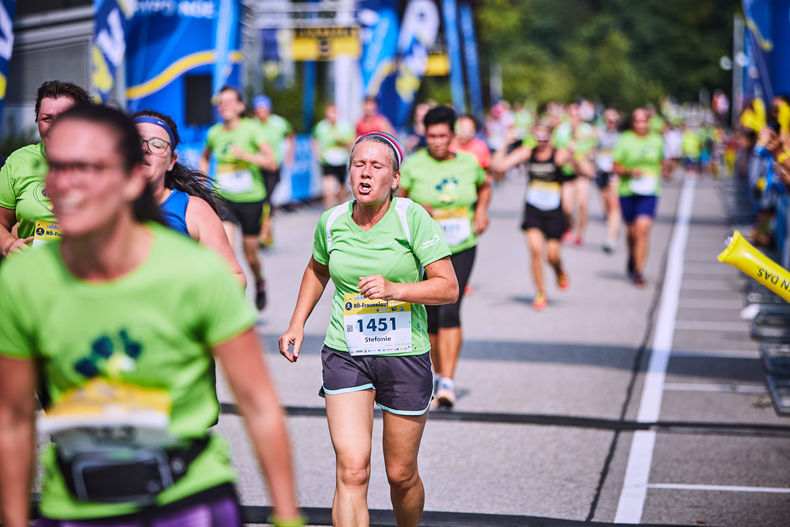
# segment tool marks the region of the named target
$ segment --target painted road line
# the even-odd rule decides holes
[[[727,291],[740,292],[742,289],[742,285],[740,281],[736,282],[735,281],[722,278],[723,279],[687,279],[683,281],[683,290],[706,291]]]
[[[744,305],[742,300],[726,300],[722,299],[718,300],[711,299],[681,298],[679,304],[679,308],[684,309],[705,309],[728,310],[740,312]]]
[[[735,384],[717,384],[695,383],[664,383],[664,391],[710,392],[723,393],[763,394],[767,394],[767,388],[763,385]]]
[[[674,327],[683,273],[684,258],[694,197],[695,180],[688,178],[683,183],[675,226],[670,243],[660,305],[650,358],[637,417],[638,422],[655,422],[659,418],[665,377],[672,346]],[[614,522],[629,523],[640,523],[647,492],[647,487],[655,442],[656,432],[652,430],[634,432],[622,489]]]
[[[758,493],[767,493],[790,494],[790,488],[774,487],[761,487],[739,486],[707,485],[681,484],[648,484],[648,488],[652,489],[673,490],[696,491],[714,491],[735,492]]]
[[[744,350],[710,349],[708,350],[704,349],[682,350],[673,349],[673,358],[706,358],[719,359],[723,358],[738,359],[760,359],[760,354],[759,350]]]
[[[727,322],[705,321],[683,320],[677,320],[675,324],[675,330],[681,330],[696,331],[719,332],[729,331],[734,332],[749,332],[750,327],[748,322]]]

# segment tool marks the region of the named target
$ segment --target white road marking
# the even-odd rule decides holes
[[[675,321],[683,273],[684,256],[694,196],[695,180],[688,178],[683,183],[675,226],[669,248],[666,273],[662,290],[660,309],[657,319],[652,348],[637,418],[639,422],[658,422],[667,366],[671,352]],[[655,431],[635,431],[631,446],[623,485],[615,519],[617,523],[640,523],[643,512],[656,435]],[[715,263],[715,253],[711,252],[713,258]]]
[[[769,493],[790,494],[790,488],[774,487],[761,487],[739,486],[709,485],[679,484],[648,484],[648,488],[653,489],[673,490],[712,491],[737,492],[758,493]]]

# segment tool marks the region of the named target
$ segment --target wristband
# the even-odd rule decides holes
[[[268,519],[268,522],[272,524],[275,527],[303,527],[307,524],[304,516],[300,515],[294,518],[290,519],[283,519],[275,515],[271,515]]]

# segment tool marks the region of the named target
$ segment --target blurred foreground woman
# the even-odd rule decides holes
[[[301,524],[296,506],[290,449],[282,412],[262,358],[262,350],[252,328],[256,318],[226,263],[217,255],[156,222],[162,221],[145,176],[139,136],[130,118],[110,108],[79,106],[63,114],[49,131],[47,189],[62,230],[63,240],[11,257],[0,270],[0,510],[4,527],[27,527],[35,440],[33,391],[38,374],[52,397],[37,430],[54,438],[41,457],[44,468],[38,526],[241,526],[240,509],[233,485],[235,478],[224,439],[208,432],[219,415],[212,356],[220,363],[239,404],[270,490],[277,522]]]

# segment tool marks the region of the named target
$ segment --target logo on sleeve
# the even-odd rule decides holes
[[[424,242],[421,247],[423,250],[431,247],[435,245],[440,242],[440,238],[438,234],[434,234],[434,236],[430,239]]]

